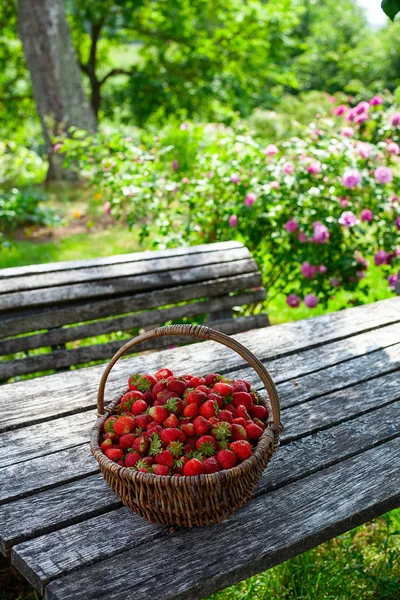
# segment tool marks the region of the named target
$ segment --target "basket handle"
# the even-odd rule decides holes
[[[98,415],[101,416],[104,412],[104,395],[105,387],[110,371],[118,360],[122,356],[134,346],[144,341],[154,338],[172,335],[181,336],[197,337],[201,339],[210,340],[223,344],[236,352],[247,361],[250,366],[256,371],[264,385],[268,393],[271,403],[274,429],[280,428],[280,408],[279,399],[276,388],[269,373],[259,359],[245,347],[236,340],[225,334],[204,326],[197,326],[185,324],[175,324],[177,325],[163,326],[146,332],[130,340],[117,351],[108,364],[102,376],[98,390],[97,403]]]

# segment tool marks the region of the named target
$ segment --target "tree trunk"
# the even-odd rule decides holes
[[[83,89],[81,74],[72,44],[71,35],[62,0],[19,0],[18,25],[27,65],[30,72],[35,100],[43,131],[44,138],[48,149],[49,168],[48,179],[59,177],[62,171],[56,157],[52,151],[52,137],[71,126],[94,131],[97,125],[95,116]]]

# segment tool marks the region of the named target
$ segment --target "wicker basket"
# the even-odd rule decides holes
[[[262,473],[279,444],[279,436],[281,429],[279,400],[273,381],[263,365],[251,352],[231,337],[203,326],[179,325],[161,327],[138,336],[127,343],[116,353],[107,366],[101,379],[98,392],[98,418],[91,434],[91,450],[99,464],[103,476],[113,491],[118,494],[125,505],[151,522],[174,526],[201,526],[219,522],[234,512],[249,500]],[[122,398],[123,393],[104,409],[104,389],[110,371],[119,358],[134,346],[153,337],[160,337],[170,335],[189,336],[216,341],[234,350],[252,366],[264,384],[269,396],[269,400],[258,394],[260,401],[268,409],[268,422],[255,450],[249,458],[231,469],[215,473],[189,477],[158,476],[153,474],[137,472],[121,466],[108,459],[99,448],[99,443],[104,421],[112,414]]]

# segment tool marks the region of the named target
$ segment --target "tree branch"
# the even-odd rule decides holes
[[[119,68],[115,68],[110,71],[100,80],[99,81],[99,85],[101,86],[111,77],[113,77],[119,75],[126,75],[130,76],[132,74],[133,70],[128,70]]]

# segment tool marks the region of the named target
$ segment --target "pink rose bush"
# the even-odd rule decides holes
[[[99,133],[87,140],[80,134],[62,138],[59,153],[75,164],[80,164],[89,181],[96,183],[113,214],[121,214],[130,226],[141,224],[143,238],[151,231],[156,243],[166,246],[206,243],[237,238],[248,247],[260,266],[268,293],[281,295],[293,310],[301,305],[311,309],[325,304],[340,291],[367,293],[370,269],[377,269],[391,289],[400,265],[400,107],[392,104],[382,94],[355,104],[337,102],[329,116],[320,118],[303,136],[279,141],[256,138],[242,121],[233,126],[189,124],[184,128],[172,125],[152,136],[148,133],[135,143],[126,137]],[[128,187],[135,192],[127,196],[121,191]]]

